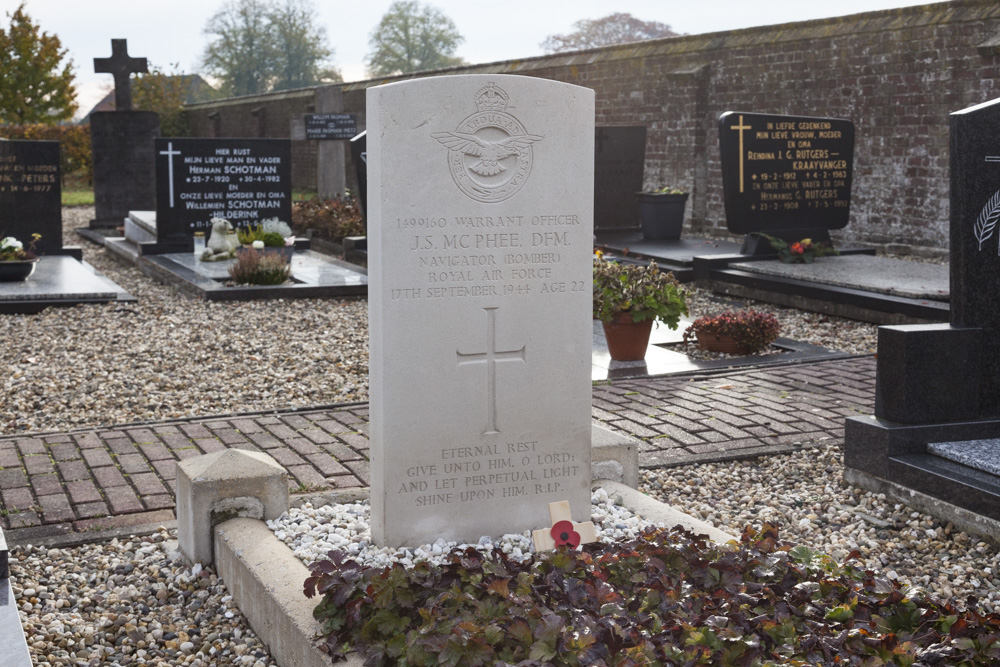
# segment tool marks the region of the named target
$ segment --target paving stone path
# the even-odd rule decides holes
[[[176,461],[229,447],[265,451],[289,470],[291,493],[367,487],[369,480],[367,403],[326,408],[151,423],[61,433],[0,436],[0,522],[12,543],[18,544],[75,534],[97,538],[106,532],[173,522]],[[616,381],[593,387],[593,417],[614,429],[641,438],[640,463],[643,467],[672,466],[783,453],[831,437],[843,442],[844,417],[872,413],[874,404],[875,362],[871,356],[848,359],[719,373]]]

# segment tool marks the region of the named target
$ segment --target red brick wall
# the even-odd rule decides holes
[[[945,249],[948,243],[948,113],[1000,95],[1000,44],[1000,4],[992,0],[960,0],[830,19],[660,40],[574,53],[450,69],[429,74],[504,73],[543,77],[590,87],[596,91],[598,125],[647,125],[646,185],[673,183],[690,189],[688,230],[725,230],[716,120],[726,110],[842,117],[854,121],[857,131],[851,216],[849,227],[835,235],[839,240],[925,253]],[[264,106],[266,131],[288,137],[288,115],[306,113],[311,102],[305,91],[195,105],[190,110],[193,128],[208,135],[207,114],[218,110],[226,132],[258,132],[248,110]],[[344,111],[357,114],[363,129],[365,88],[407,77],[343,84]],[[309,142],[296,142],[295,175],[303,185],[315,184],[315,163],[308,167]]]

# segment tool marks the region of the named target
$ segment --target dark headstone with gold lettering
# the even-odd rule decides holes
[[[10,236],[19,240],[27,247],[34,233],[42,235],[35,247],[39,254],[59,254],[63,247],[62,235],[60,166],[59,143],[54,141],[12,141],[0,141],[0,238]]]
[[[855,133],[852,121],[843,119],[736,112],[724,112],[718,120],[725,210],[728,229],[735,233],[748,235],[743,251],[753,255],[762,241],[753,233],[761,232],[790,241],[797,241],[807,237],[819,241],[829,241],[829,231],[844,228],[849,219]]]

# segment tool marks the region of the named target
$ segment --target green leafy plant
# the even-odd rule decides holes
[[[753,310],[743,311],[726,311],[717,315],[703,316],[696,319],[683,334],[685,343],[696,336],[720,335],[729,336],[748,353],[753,354],[766,349],[780,334],[780,325],[775,316],[769,313]]]
[[[346,237],[366,235],[366,227],[357,203],[353,198],[335,199],[323,199],[315,197],[305,202],[294,203],[292,213],[292,225],[298,234],[305,236],[308,230],[312,230],[313,236],[339,244]]]
[[[325,649],[336,662],[348,650],[357,650],[369,665],[552,665],[556,667],[587,665],[678,665],[757,666],[780,664],[908,665],[920,664],[991,665],[1000,660],[1000,617],[933,601],[912,590],[850,564],[854,551],[843,564],[809,549],[779,543],[777,527],[765,523],[759,531],[748,527],[737,544],[718,546],[682,529],[648,528],[633,541],[611,544],[593,543],[577,551],[564,548],[538,553],[524,563],[512,560],[497,549],[487,554],[471,548],[453,550],[441,566],[419,563],[408,569],[399,563],[387,568],[366,568],[336,550],[312,565],[303,589],[308,597],[322,596],[314,612],[327,634]]]
[[[254,247],[242,249],[228,269],[229,274],[234,283],[241,285],[281,285],[289,279],[291,267],[280,254],[258,252]]]
[[[812,263],[816,257],[839,255],[838,251],[830,245],[822,242],[818,243],[813,242],[809,237],[790,244],[782,239],[766,234],[757,232],[760,236],[766,239],[774,250],[778,253],[780,260],[785,263]]]
[[[617,312],[630,312],[634,321],[638,322],[653,319],[661,321],[672,329],[676,329],[681,316],[687,314],[686,293],[671,274],[662,272],[652,260],[648,266],[619,263],[606,260],[601,252],[597,251],[593,264],[593,318],[609,323]]]
[[[37,259],[37,255],[34,253],[35,245],[41,238],[41,234],[35,233],[31,236],[31,241],[25,250],[23,243],[15,238],[10,236],[0,239],[0,261],[24,261]]]
[[[257,225],[251,225],[237,230],[237,238],[242,245],[250,246],[256,241],[262,241],[265,247],[283,247],[294,243],[294,237],[291,229],[288,224],[275,219],[268,219]]]
[[[679,195],[686,194],[685,190],[672,186],[668,185],[664,185],[664,186],[648,191],[654,194],[662,194]]]

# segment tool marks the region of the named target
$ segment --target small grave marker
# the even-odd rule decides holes
[[[590,521],[579,523],[573,523],[569,502],[564,501],[549,503],[549,509],[551,528],[533,530],[532,535],[533,543],[536,551],[550,550],[560,546],[567,545],[575,547],[597,541],[594,524]]]
[[[305,114],[305,132],[307,140],[351,140],[357,133],[357,123],[355,114],[339,113],[326,113],[322,114]]]
[[[761,232],[790,241],[798,241],[807,237],[820,242],[829,241],[829,231],[846,227],[849,218],[855,132],[853,122],[842,119],[736,112],[725,112],[720,116],[718,124],[727,228],[734,233],[749,235],[743,251],[754,255],[757,247],[771,253],[766,241],[762,243],[754,233]]]

